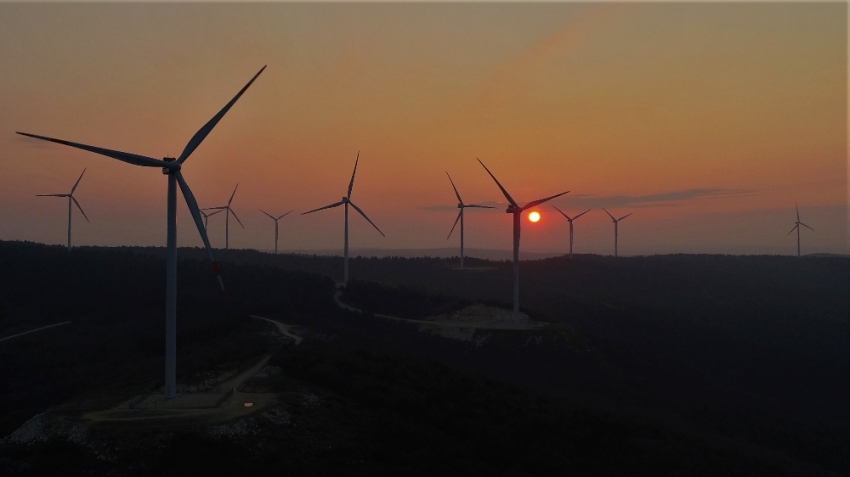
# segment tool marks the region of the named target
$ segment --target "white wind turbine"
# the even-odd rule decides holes
[[[229,250],[229,215],[232,214],[242,228],[244,229],[244,226],[238,218],[238,217],[231,207],[230,207],[238,187],[238,183],[237,183],[232,194],[229,199],[225,206],[215,207],[210,207],[203,210],[211,210],[226,211],[225,238],[225,250]]]
[[[347,196],[342,197],[341,201],[322,207],[305,212],[300,215],[304,215],[321,210],[333,208],[343,205],[345,210],[344,235],[344,275],[343,286],[347,285],[348,277],[348,258],[349,254],[348,223],[348,207],[351,206],[367,220],[381,235],[385,237],[382,231],[367,217],[365,213],[350,200],[358,162],[359,162],[359,152],[358,152],[353,172],[348,188]]]
[[[76,143],[48,137],[19,132],[18,134],[66,145],[96,153],[134,165],[149,167],[160,167],[163,174],[168,177],[167,196],[167,265],[166,288],[166,335],[165,358],[165,398],[174,398],[176,394],[176,264],[176,190],[178,184],[207,251],[222,291],[226,298],[226,293],[219,269],[208,240],[196,200],[181,172],[182,164],[190,156],[233,105],[264,70],[265,65],[230,101],[191,138],[178,158],[167,157],[160,160],[145,156]]]
[[[200,212],[203,217],[204,221],[204,229],[207,230],[208,228],[208,218],[221,212],[221,210],[218,210],[214,212],[208,214],[203,210],[205,209],[201,209]]]
[[[262,212],[273,220],[275,224],[275,244],[274,253],[277,254],[278,252],[278,240],[279,232],[278,221],[287,215],[292,212],[292,210],[278,217],[275,217],[268,213],[260,209]]]
[[[466,207],[479,208],[495,208],[495,207],[473,204],[464,204],[448,172],[446,172],[458,200],[457,206],[460,210],[455,222],[447,238],[448,241],[459,220],[460,222],[460,268],[464,269],[464,210]]]
[[[562,211],[553,205],[554,208],[559,212],[568,220],[569,224],[570,253],[568,254],[571,260],[573,253],[573,234],[574,230],[573,225],[573,221],[577,219],[581,216],[588,212],[590,209],[587,210],[571,218]]]
[[[796,214],[797,218],[795,223],[795,227],[791,229],[787,235],[797,230],[797,255],[798,259],[801,255],[800,238],[800,225],[801,225],[813,231],[815,230],[800,221],[798,205],[795,203]],[[70,239],[70,224],[69,226],[69,241]],[[69,209],[70,211],[70,204]]]
[[[618,222],[633,214],[630,213],[617,219],[614,218],[607,210],[603,208],[603,209],[611,218],[614,224],[615,228],[615,257],[619,256],[618,255]]]
[[[68,197],[68,227],[67,246],[68,250],[71,250],[71,230],[72,208],[72,202],[76,205],[88,222],[89,220],[77,200],[72,196],[77,187],[86,170],[85,168],[68,194],[38,194],[39,197]]]
[[[530,202],[521,207],[517,204],[486,166],[478,158],[478,160],[498,186],[509,203],[505,213],[513,213],[513,242],[514,282],[514,318],[518,324],[519,312],[519,272],[518,268],[520,236],[521,214],[525,211],[547,201],[568,193],[569,191],[563,192],[556,195]]]

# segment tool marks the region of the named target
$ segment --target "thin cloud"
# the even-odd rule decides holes
[[[507,206],[507,204],[493,201],[486,202],[475,202],[476,205],[483,205],[495,208],[494,209],[478,208],[469,208],[468,211],[483,212],[502,212]],[[440,212],[453,211],[457,211],[458,209],[456,205],[432,205],[430,206],[420,207],[419,210],[436,211]]]
[[[595,196],[591,194],[577,194],[569,196],[560,202],[566,206],[581,208],[599,208],[604,207],[608,208],[629,206],[634,207],[680,206],[682,202],[699,199],[742,197],[755,194],[755,191],[733,189],[715,188],[713,189],[691,189],[639,196]]]

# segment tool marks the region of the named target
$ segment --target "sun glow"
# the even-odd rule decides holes
[[[539,212],[535,211],[534,211],[530,213],[529,213],[528,217],[531,222],[535,223],[539,221],[541,217]]]

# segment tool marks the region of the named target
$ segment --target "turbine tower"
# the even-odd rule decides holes
[[[349,205],[352,207],[366,219],[381,235],[385,237],[382,231],[367,217],[365,213],[350,200],[358,162],[359,162],[359,153],[358,151],[353,173],[348,188],[347,196],[342,197],[341,201],[322,207],[305,212],[300,215],[304,215],[321,210],[333,208],[343,205],[345,210],[344,217],[345,217],[344,228],[344,275],[343,286],[347,285],[348,277],[348,258],[349,254],[348,223],[348,218],[349,214],[348,209]]]
[[[788,234],[790,234],[796,230],[797,230],[797,255],[798,259],[801,255],[800,238],[800,225],[801,225],[813,231],[815,230],[800,221],[798,205],[795,203],[796,214],[797,218],[795,223],[795,227],[791,229]],[[70,224],[69,226],[69,241],[70,239]],[[70,204],[69,209],[70,211]]]
[[[590,209],[587,210],[571,218],[562,211],[553,205],[554,208],[559,212],[568,220],[569,224],[569,231],[570,247],[569,258],[572,259],[573,253],[573,234],[574,230],[573,225],[573,221],[577,219],[581,216],[588,212]]]
[[[221,212],[221,210],[218,210],[214,212],[208,214],[203,210],[205,209],[201,209],[200,213],[202,214],[204,221],[204,229],[207,230],[208,228],[208,218]]]
[[[19,132],[18,134],[66,145],[96,153],[134,165],[161,168],[163,174],[167,176],[167,250],[166,305],[165,387],[165,399],[175,398],[176,393],[176,272],[177,268],[176,225],[176,197],[178,184],[206,249],[223,294],[227,296],[222,279],[205,231],[197,202],[182,174],[181,169],[185,161],[196,149],[233,105],[264,70],[265,65],[230,101],[191,138],[178,158],[167,157],[160,160],[145,156],[76,143],[48,137]]]
[[[495,208],[495,207],[473,204],[464,204],[448,172],[446,172],[458,200],[457,206],[460,210],[455,222],[447,238],[448,241],[459,220],[460,222],[460,268],[464,269],[464,210],[466,207],[481,208]]]
[[[630,213],[616,220],[607,210],[603,208],[603,209],[611,218],[614,224],[615,228],[615,257],[619,256],[618,255],[618,222],[633,214]]]
[[[292,210],[276,218],[270,214],[260,209],[262,212],[273,220],[275,224],[275,244],[274,253],[277,254],[278,252],[278,238],[279,234],[278,221],[287,215],[292,212]]]
[[[211,210],[226,211],[225,244],[225,250],[229,250],[229,215],[232,213],[240,226],[244,229],[244,226],[238,218],[234,211],[230,207],[238,187],[238,183],[237,183],[232,194],[230,198],[225,206],[215,207],[210,207],[203,210]]]
[[[76,205],[88,222],[89,220],[77,200],[72,196],[77,187],[86,170],[85,168],[68,194],[38,194],[39,197],[68,197],[68,230],[67,247],[70,252],[71,248],[71,229],[72,207],[72,202]]]
[[[518,324],[519,312],[519,272],[518,268],[520,236],[521,214],[525,211],[540,204],[568,193],[569,191],[563,192],[556,195],[530,202],[521,207],[516,203],[505,189],[479,158],[478,160],[495,182],[509,203],[505,213],[513,213],[513,242],[514,282],[514,319]]]

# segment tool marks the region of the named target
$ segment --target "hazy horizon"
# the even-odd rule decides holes
[[[259,209],[277,215],[296,210],[280,222],[280,250],[341,250],[343,212],[339,209],[302,216],[298,213],[335,202],[344,195],[358,149],[361,156],[352,198],[387,235],[385,240],[355,213],[351,218],[351,249],[440,249],[458,246],[457,233],[445,240],[458,211],[445,171],[449,171],[465,201],[495,205],[496,211],[472,211],[466,217],[466,248],[509,250],[511,229],[502,194],[475,159],[481,158],[519,203],[571,190],[553,203],[569,214],[594,209],[575,222],[575,253],[613,254],[613,226],[601,207],[629,217],[619,227],[620,255],[684,253],[796,254],[795,202],[803,220],[816,231],[802,230],[802,253],[848,253],[847,128],[847,4],[774,3],[598,4],[17,4],[0,4],[0,149],[0,239],[62,244],[66,241],[67,202],[34,194],[67,193],[84,167],[88,170],[75,194],[91,221],[74,211],[73,244],[165,246],[165,179],[158,170],[136,167],[86,152],[16,136],[22,131],[157,157],[178,155],[190,137],[266,63],[268,67],[182,169],[202,208],[224,204],[238,181],[233,207],[247,228],[230,221],[231,248],[272,249],[274,225]],[[569,224],[546,203],[539,224],[523,223],[521,252],[567,253]],[[178,246],[201,245],[181,197],[178,201]],[[209,219],[212,246],[224,245],[223,213]]]

